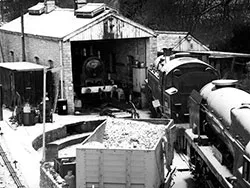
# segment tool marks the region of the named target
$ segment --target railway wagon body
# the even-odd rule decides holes
[[[190,94],[193,89],[199,90],[206,84],[211,81],[219,78],[219,74],[213,67],[206,63],[202,61],[195,58],[189,57],[182,57],[169,60],[163,58],[158,64],[148,70],[148,80],[147,84],[149,92],[149,96],[153,102],[154,107],[157,107],[157,103],[160,107],[160,112],[162,116],[174,119],[174,123],[188,123],[189,118],[189,114],[187,106],[187,101]]]
[[[188,145],[187,150],[193,164],[195,164],[195,174],[202,174],[207,185],[212,185],[215,187],[234,187],[241,188],[250,187],[250,123],[250,94],[242,90],[235,88],[235,81],[218,80],[208,84],[203,88],[200,93],[193,91],[190,97],[190,125],[192,129],[186,130],[186,135]]]

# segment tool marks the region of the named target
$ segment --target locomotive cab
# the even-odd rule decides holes
[[[148,84],[151,91],[153,100],[158,100],[161,105],[162,115],[166,117],[174,119],[175,123],[188,123],[189,119],[189,112],[187,106],[188,105],[187,100],[189,96],[193,89],[200,90],[204,85],[213,80],[218,78],[219,76],[218,72],[212,67],[206,63],[195,58],[187,57],[181,57],[172,60],[166,61],[163,66],[157,71],[149,70],[148,79]]]

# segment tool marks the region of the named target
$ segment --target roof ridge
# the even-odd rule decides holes
[[[190,32],[186,31],[164,31],[160,30],[156,30],[154,31],[158,34],[187,34]]]

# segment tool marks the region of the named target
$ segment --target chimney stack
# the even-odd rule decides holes
[[[80,8],[86,4],[87,4],[87,0],[74,0],[74,10],[76,10]]]
[[[46,14],[49,13],[55,9],[55,0],[44,0],[45,12]]]

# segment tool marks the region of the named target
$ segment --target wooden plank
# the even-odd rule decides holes
[[[99,188],[99,184],[95,182],[89,182],[86,184],[86,188],[94,188],[92,187],[96,188]]]
[[[104,183],[104,188],[126,188],[125,185],[126,184],[116,184],[110,183],[106,183],[105,185]]]
[[[82,185],[85,187],[86,187],[86,173],[85,168],[86,164],[85,151],[79,150],[77,150],[76,153],[77,156],[82,156],[80,157],[76,157],[76,174],[78,174],[78,176],[76,176],[76,184],[79,185],[81,184]]]
[[[105,150],[100,149],[99,162],[99,187],[102,188],[104,187],[104,170],[103,172],[104,161],[103,154],[104,156],[103,151]]]
[[[113,174],[111,174],[107,176],[105,174],[104,179],[104,183],[118,184],[122,183],[122,184],[126,185],[125,174],[124,172],[123,176],[117,177],[111,175]]]
[[[126,154],[126,188],[131,188],[131,159],[132,151],[127,151]]]

